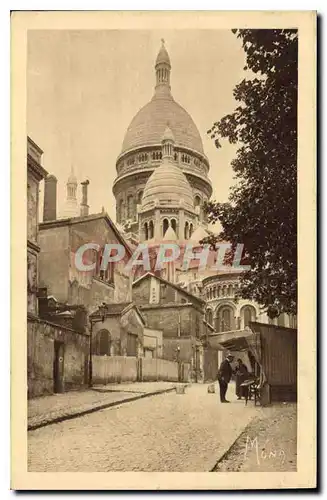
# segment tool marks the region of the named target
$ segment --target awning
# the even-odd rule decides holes
[[[253,336],[253,332],[249,329],[239,330],[231,331],[219,334],[212,334],[208,336],[209,345],[213,348],[220,350],[240,351],[249,349],[247,338]]]

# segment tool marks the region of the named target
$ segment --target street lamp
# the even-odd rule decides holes
[[[93,324],[101,322],[103,323],[105,319],[105,315],[107,307],[105,303],[101,303],[103,304],[98,307],[98,309],[97,313],[99,313],[101,317],[99,318],[89,318],[90,322],[90,326],[89,347],[89,366],[88,364],[89,372],[89,388],[92,388],[93,383],[92,379],[93,375],[93,364],[92,355],[93,333]]]
[[[177,356],[178,372],[178,382],[180,382],[181,377],[180,358],[180,347],[178,344],[177,346],[176,352]]]

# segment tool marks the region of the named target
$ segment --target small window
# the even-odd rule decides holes
[[[166,298],[167,290],[167,286],[165,284],[161,284],[160,288],[161,294],[161,298],[164,299]]]

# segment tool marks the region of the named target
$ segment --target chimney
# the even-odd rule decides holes
[[[82,200],[81,204],[80,211],[81,216],[85,216],[89,215],[88,196],[88,190],[89,180],[87,180],[81,183],[82,187]]]
[[[44,195],[43,218],[44,222],[52,220],[56,220],[57,214],[57,178],[53,175],[49,175],[45,178],[44,185]]]

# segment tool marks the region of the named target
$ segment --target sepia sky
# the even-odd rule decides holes
[[[229,188],[233,182],[233,172],[229,163],[235,156],[236,147],[224,140],[222,149],[217,150],[206,132],[221,117],[234,110],[236,103],[233,97],[233,88],[244,76],[245,55],[240,42],[229,30],[202,30],[142,31],[118,30],[92,31],[45,30],[47,31],[28,31],[27,85],[27,134],[44,150],[43,167],[58,178],[58,214],[63,209],[66,197],[66,183],[72,164],[79,182],[90,179],[89,196],[90,212],[100,212],[103,205],[111,217],[115,220],[115,200],[112,193],[112,185],[116,175],[115,162],[121,150],[124,135],[133,117],[153,96],[155,81],[154,63],[163,37],[171,60],[171,88],[174,99],[188,111],[197,126],[203,141],[204,149],[211,166],[209,174],[213,185],[213,198],[223,202],[227,200]],[[78,189],[79,201],[81,196],[81,185]]]

